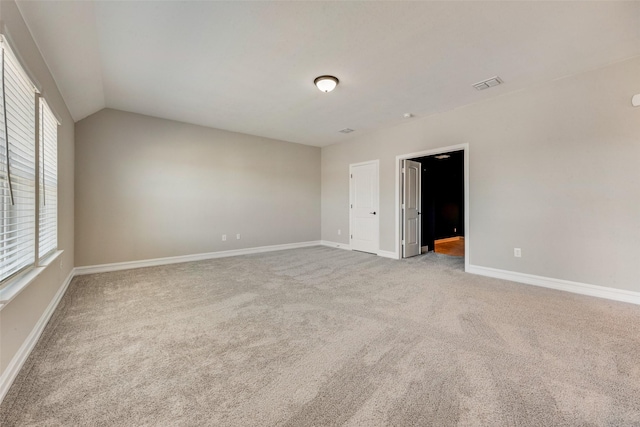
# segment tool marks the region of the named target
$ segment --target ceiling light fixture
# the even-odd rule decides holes
[[[450,158],[450,155],[446,154],[442,154],[440,155],[436,155],[435,158],[439,160],[447,159]]]
[[[339,81],[336,77],[328,75],[318,76],[314,81],[314,83],[320,91],[325,92],[329,92],[333,91],[339,82]]]

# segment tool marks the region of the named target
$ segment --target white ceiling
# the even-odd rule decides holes
[[[18,1],[18,5],[76,121],[107,107],[239,132],[317,146],[330,145],[373,130],[401,122],[406,111],[418,117],[443,111],[640,55],[640,2],[258,2]],[[315,77],[329,73],[341,79],[336,91],[327,94],[319,92],[312,83]],[[503,85],[480,92],[471,87],[472,83],[497,75],[505,81]],[[348,135],[337,132],[348,127],[357,131]]]

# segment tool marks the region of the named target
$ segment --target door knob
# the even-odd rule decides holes
[[[374,212],[370,212],[370,214],[376,215],[376,214],[375,210]]]

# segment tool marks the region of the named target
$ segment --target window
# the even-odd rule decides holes
[[[39,254],[40,258],[48,255],[52,252],[57,249],[57,120],[44,100],[40,99],[40,130],[39,134],[40,142],[39,152],[40,164],[39,172],[40,176],[39,207]]]
[[[0,283],[36,264],[37,259],[52,253],[57,247],[57,120],[23,69],[4,38],[0,36],[1,48],[0,111]]]

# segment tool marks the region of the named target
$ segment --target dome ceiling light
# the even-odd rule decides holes
[[[336,77],[328,75],[318,76],[314,81],[314,83],[320,91],[325,92],[329,92],[333,91],[339,82],[339,81]]]

